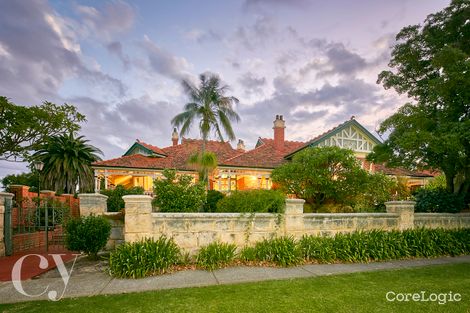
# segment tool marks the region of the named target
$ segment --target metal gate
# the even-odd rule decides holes
[[[12,199],[9,197],[5,197],[4,200],[4,233],[5,251],[5,255],[9,256],[12,255],[13,251],[12,240],[12,219],[11,215],[12,205]]]
[[[60,248],[64,246],[64,242],[63,225],[70,216],[70,208],[62,203],[51,199],[28,199],[26,202],[16,199],[8,205],[5,205],[5,219],[9,219],[10,228],[5,225],[5,230],[6,254],[10,255],[14,253],[31,250],[40,251],[48,251],[51,246],[55,248]],[[11,208],[7,215],[7,207]]]

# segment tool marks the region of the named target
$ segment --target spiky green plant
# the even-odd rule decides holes
[[[73,133],[50,137],[46,144],[33,155],[33,159],[42,161],[44,165],[41,175],[42,181],[42,186],[60,193],[75,193],[78,185],[80,192],[88,192],[93,190],[94,182],[94,174],[90,163],[100,160],[101,150],[89,144],[87,139],[86,141],[83,136],[76,137]]]

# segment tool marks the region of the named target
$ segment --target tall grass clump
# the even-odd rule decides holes
[[[275,263],[277,265],[286,267],[298,264],[302,262],[302,254],[299,246],[295,240],[291,237],[279,237],[271,239],[266,239],[256,243],[254,247],[246,247],[240,253],[242,260],[249,261],[263,261]]]
[[[115,251],[111,253],[109,265],[111,275],[123,278],[140,278],[152,275],[164,273],[171,267],[179,263],[182,255],[180,249],[172,239],[162,236],[156,240],[148,239],[132,243],[126,243],[117,247]]]
[[[455,256],[470,253],[470,229],[464,229],[452,230],[439,228],[435,229],[429,229],[419,228],[402,231],[390,231],[374,230],[365,232],[339,233],[332,237],[326,237],[304,236],[299,242],[303,258],[307,261],[314,261],[322,263],[329,263],[337,261],[350,262],[360,262],[377,261],[408,258],[413,257],[423,257],[428,258],[448,255]]]
[[[223,267],[227,265],[235,259],[236,245],[233,244],[223,243],[216,241],[202,248],[198,253],[196,257],[196,262],[198,266],[207,270],[212,270]]]

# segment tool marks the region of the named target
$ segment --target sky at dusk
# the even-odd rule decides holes
[[[181,111],[187,99],[181,87],[182,78],[196,83],[201,72],[217,73],[231,88],[230,94],[241,100],[235,108],[242,120],[234,126],[236,137],[244,140],[248,148],[252,148],[258,137],[271,137],[274,116],[281,113],[286,121],[286,139],[305,141],[355,115],[357,120],[371,131],[384,119],[406,102],[405,98],[376,84],[378,73],[386,68],[396,33],[405,26],[422,23],[428,14],[436,12],[447,6],[450,1],[434,0],[362,0],[354,1],[338,0],[322,1],[316,0],[176,1],[92,1],[0,0],[0,94],[21,105],[39,105],[43,101],[74,104],[87,118],[79,133],[104,152],[104,159],[119,157],[137,138],[163,148],[171,144],[171,118]],[[25,171],[25,165],[20,163],[0,162],[0,176]],[[199,134],[195,128],[189,137],[196,138]]]

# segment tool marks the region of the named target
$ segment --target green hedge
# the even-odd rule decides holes
[[[217,204],[217,212],[241,212],[239,213],[247,212],[270,213],[280,213],[284,212],[285,206],[285,195],[279,191],[273,190],[248,190],[246,191],[235,191],[221,200]]]
[[[145,190],[141,187],[136,187],[126,188],[122,185],[118,185],[113,189],[107,189],[101,190],[101,194],[108,196],[107,203],[107,212],[117,212],[124,208],[125,204],[122,197],[126,195],[143,195]]]
[[[465,200],[463,195],[459,195],[451,193],[446,190],[441,188],[433,189],[427,189],[423,188],[418,190],[415,194],[416,203],[415,210],[416,212],[420,212],[453,213],[459,212],[465,208]]]
[[[226,196],[222,193],[216,190],[208,190],[207,193],[206,197],[206,201],[204,205],[204,212],[216,212],[217,208],[217,203],[225,197]]]

